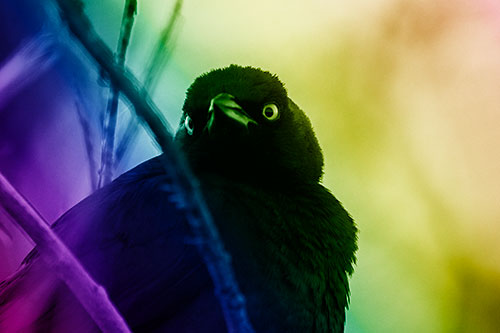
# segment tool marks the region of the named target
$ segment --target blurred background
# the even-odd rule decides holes
[[[308,0],[200,1],[184,0],[175,28],[167,46],[167,63],[151,95],[173,127],[177,127],[185,91],[194,78],[210,69],[235,63],[260,67],[279,75],[292,99],[309,115],[325,154],[324,182],[353,216],[360,230],[358,261],[351,283],[351,303],[347,318],[346,332],[500,332],[500,4],[493,0],[400,0],[358,1]],[[0,169],[50,223],[93,190],[100,161],[103,115],[109,90],[99,71],[63,28],[48,0],[0,0]],[[174,1],[140,1],[126,64],[140,80],[160,35],[172,14]],[[85,10],[102,39],[115,51],[119,34],[124,0],[84,0]],[[0,280],[15,270],[31,245],[0,211]],[[115,176],[159,152],[146,133],[140,131],[117,167]],[[55,51],[38,66],[27,67],[23,53],[40,31],[48,31]],[[130,117],[128,105],[119,103],[117,138],[122,134]],[[19,82],[12,79],[13,72],[29,68]]]

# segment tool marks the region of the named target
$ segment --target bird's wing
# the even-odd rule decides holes
[[[188,227],[184,216],[170,200],[171,193],[163,188],[170,183],[162,170],[159,157],[146,162],[123,175],[108,186],[98,191],[78,204],[62,216],[52,227],[74,253],[97,282],[105,287],[111,299],[134,331],[152,331],[156,329],[176,331],[176,327],[191,327],[195,329],[211,323],[214,329],[223,329],[220,310],[213,294],[211,281],[207,271],[190,239]],[[86,332],[98,329],[65,285],[58,280],[39,257],[36,247],[28,256],[18,272],[0,285],[0,331],[33,330],[47,329],[52,332],[74,331],[75,326]]]

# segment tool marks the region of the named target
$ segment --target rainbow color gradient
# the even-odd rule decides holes
[[[354,218],[360,231],[357,267],[351,281],[351,303],[347,318],[346,332],[499,332],[500,320],[500,5],[491,0],[394,0],[353,2],[320,0],[184,1],[167,65],[152,96],[172,126],[177,128],[186,89],[199,74],[234,63],[259,67],[278,74],[294,101],[309,115],[325,155],[324,182]],[[0,0],[0,171],[28,198],[48,221],[53,221],[92,191],[87,144],[95,146],[93,157],[98,163],[102,134],[102,119],[108,89],[90,59],[72,41],[67,31],[58,31],[51,22],[50,0]],[[139,79],[144,78],[144,69],[159,35],[172,11],[174,1],[141,0],[126,64]],[[18,89],[4,88],[10,73],[23,70],[23,59],[14,56],[42,30],[55,34],[54,58],[48,67],[31,71]],[[98,33],[112,49],[116,48],[124,0],[84,0],[85,10]],[[33,244],[0,212],[0,281],[14,271]],[[118,174],[159,153],[146,131],[141,132],[128,155],[118,167]],[[118,136],[130,115],[127,104],[119,103]]]

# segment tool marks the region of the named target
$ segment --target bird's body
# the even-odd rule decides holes
[[[279,81],[268,73],[247,67],[231,66],[200,77],[189,89],[180,128],[175,138],[189,160],[232,261],[237,280],[244,295],[251,323],[257,332],[343,332],[349,290],[347,278],[354,261],[356,230],[351,218],[329,191],[319,184],[322,164],[321,153],[307,118],[287,96]],[[54,224],[54,230],[76,255],[98,283],[102,284],[134,332],[225,332],[225,323],[209,274],[194,244],[184,213],[171,202],[170,180],[163,170],[159,156],[133,169],[73,207]],[[15,275],[0,285],[0,331],[92,332],[99,330],[64,284],[56,279],[40,259],[36,247]],[[270,80],[270,88],[262,84]],[[270,103],[277,107],[269,110]],[[283,136],[293,134],[293,138]]]

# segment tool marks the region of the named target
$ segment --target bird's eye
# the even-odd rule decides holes
[[[194,126],[193,121],[189,115],[186,115],[185,122],[184,120],[184,125],[188,134],[191,135],[192,135],[194,130]]]
[[[266,104],[263,108],[262,113],[265,118],[269,121],[274,121],[278,119],[279,117],[279,111],[277,105],[273,103],[269,103],[271,104]]]

